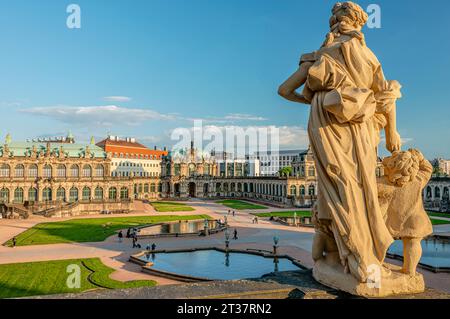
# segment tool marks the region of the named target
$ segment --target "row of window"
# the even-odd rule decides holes
[[[115,162],[111,164],[112,166],[121,167],[157,167],[161,166],[159,164],[149,163],[142,163],[124,162]]]
[[[25,166],[21,164],[14,166],[14,174],[15,175],[11,176],[11,167],[7,164],[2,164],[0,167],[0,177],[19,177],[17,178],[26,177],[30,177],[34,178],[38,177],[38,166],[35,164],[29,165],[27,169],[25,169]],[[47,178],[52,178],[54,173],[52,165],[47,164],[43,166],[42,173],[42,177]],[[56,177],[64,178],[67,177],[67,170],[65,165],[61,164],[56,166]],[[91,166],[86,164],[82,166],[81,173],[81,177],[93,177],[93,170]],[[70,177],[80,177],[80,169],[77,164],[73,164],[70,168]],[[104,169],[103,165],[99,164],[95,166],[95,170],[94,172],[96,177],[104,177]]]
[[[156,155],[146,155],[140,154],[118,153],[113,153],[113,157],[120,158],[126,158],[139,159],[143,159],[156,160],[161,158],[160,156]]]
[[[156,177],[160,175],[158,172],[133,172],[127,171],[121,172],[116,171],[112,172],[112,174],[113,177]]]
[[[290,190],[290,195],[293,196],[303,196],[307,193],[305,193],[306,189],[305,186],[301,185],[298,187],[298,191],[297,193],[297,188],[295,185],[291,185]],[[311,184],[308,188],[308,195],[310,196],[314,196],[315,194],[315,185]]]
[[[437,186],[435,186],[434,189],[434,198],[437,199],[441,199],[441,189]],[[446,199],[448,200],[450,196],[449,188],[448,187],[444,187],[443,190],[442,199]],[[433,197],[432,194],[432,188],[431,186],[427,186],[426,191],[426,197],[427,199],[431,199]]]
[[[152,183],[150,184],[147,183],[143,184],[135,184],[134,186],[134,190],[135,194],[140,193],[149,193],[162,192],[162,185],[161,183],[155,184],[157,183]]]
[[[55,200],[60,201],[67,201],[66,193],[66,189],[61,187],[56,190],[56,195],[51,188],[44,188],[42,191],[41,197],[38,196],[38,191],[35,187],[28,190],[28,195],[27,199],[30,201],[51,201]],[[93,199],[90,187],[84,187],[81,192],[81,201],[98,200],[102,200],[104,197],[104,191],[102,187],[96,187],[94,190],[94,194]],[[119,190],[115,187],[110,187],[108,190],[108,199],[113,200],[117,199],[118,194],[120,194],[120,199],[128,199],[129,197],[128,188],[123,187]],[[14,190],[13,195],[13,203],[24,203],[24,189],[19,187]],[[78,188],[72,187],[69,192],[68,202],[75,202],[80,200]],[[6,188],[2,188],[0,191],[0,202],[5,203],[10,203],[10,191]]]

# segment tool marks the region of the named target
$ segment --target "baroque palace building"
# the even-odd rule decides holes
[[[248,161],[226,161],[227,174],[223,174],[220,160],[216,161],[214,154],[199,154],[192,144],[190,148],[174,152],[151,150],[131,139],[122,140],[110,137],[96,145],[93,138],[89,144],[75,143],[74,137],[70,134],[65,138],[35,140],[26,142],[12,141],[9,134],[0,148],[0,213],[26,217],[30,214],[38,214],[46,216],[67,216],[105,212],[130,212],[133,200],[180,199],[195,198],[244,198],[275,203],[282,205],[308,206],[314,203],[317,193],[317,183],[311,165],[312,156],[309,150],[300,155],[293,163],[295,176],[284,177],[272,176],[253,176]],[[136,165],[122,165],[128,162]]]
[[[233,163],[227,162],[228,170],[231,174],[223,175],[214,156],[207,154],[200,154],[191,142],[190,149],[181,150],[164,157],[162,164],[163,169],[161,177],[162,185],[162,197],[169,198],[187,198],[191,197],[204,198],[245,198],[272,202],[285,205],[308,206],[313,204],[317,195],[317,184],[315,170],[313,174],[305,176],[291,176],[287,177],[273,176],[251,176],[245,166],[247,163],[237,161]],[[298,165],[309,166],[312,154],[310,150],[304,152],[303,157],[297,161]]]

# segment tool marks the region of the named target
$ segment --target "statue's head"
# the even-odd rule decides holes
[[[364,26],[368,19],[368,14],[357,4],[350,1],[344,2],[339,2],[335,4],[332,10],[332,16],[330,19],[330,28],[331,28],[338,23],[344,23],[358,30],[361,30],[363,26]]]
[[[407,151],[398,151],[393,153],[392,156],[383,159],[384,173],[389,182],[397,186],[403,186],[413,180],[417,175],[419,171],[420,163],[423,159],[423,155],[418,150],[414,149],[410,149]]]

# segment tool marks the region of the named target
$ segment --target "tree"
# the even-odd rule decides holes
[[[279,170],[279,176],[291,176],[293,175],[293,171],[292,167],[288,166],[289,167],[285,167]]]

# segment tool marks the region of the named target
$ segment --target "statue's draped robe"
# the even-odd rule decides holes
[[[364,282],[373,270],[373,265],[381,266],[387,250],[393,240],[386,226],[378,203],[376,177],[377,154],[376,149],[379,142],[379,131],[386,123],[384,114],[394,105],[393,101],[400,96],[399,85],[385,80],[381,66],[376,57],[359,39],[351,37],[344,41],[337,39],[334,43],[313,53],[303,55],[300,63],[309,62],[314,63],[309,70],[303,94],[311,103],[311,109],[308,130],[311,147],[315,158],[319,188],[317,206],[319,220],[330,220],[331,229],[337,245],[341,262],[359,281]]]

